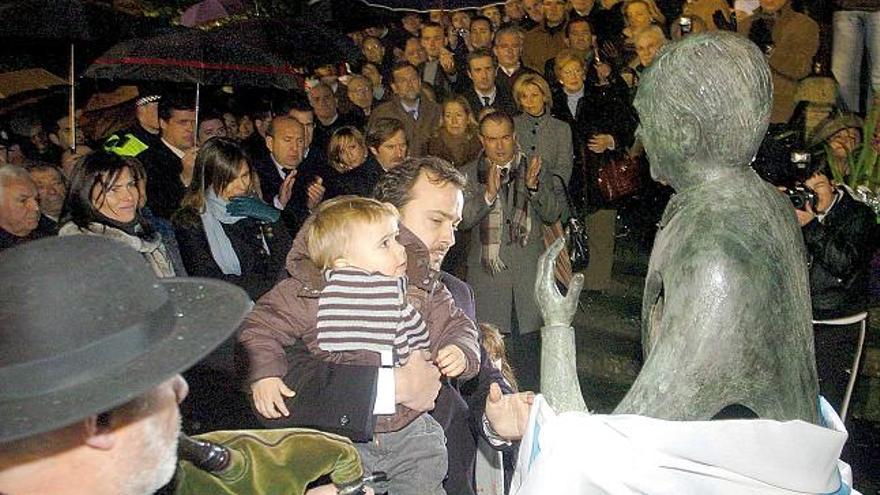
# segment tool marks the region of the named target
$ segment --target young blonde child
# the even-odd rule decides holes
[[[475,337],[472,327],[439,324],[437,318],[424,319],[407,298],[407,253],[397,239],[399,232],[397,210],[389,204],[363,197],[343,196],[322,203],[303,227],[311,270],[319,270],[323,287],[305,285],[295,279],[309,279],[308,274],[292,273],[294,281],[281,283],[257,304],[254,314],[282,315],[281,319],[256,325],[246,324],[238,339],[259,369],[277,369],[279,373],[254,379],[251,386],[255,409],[266,418],[277,418],[287,411],[283,398],[293,395],[282,379],[286,365],[284,353],[272,353],[276,362],[266,363],[266,347],[283,348],[297,339],[302,340],[314,355],[332,362],[391,367],[401,366],[417,352],[430,352],[442,373],[452,378],[479,367],[479,358],[465,352],[464,342]],[[447,463],[444,434],[439,424],[429,415],[398,405],[393,415],[379,417],[373,442],[357,443],[366,471],[378,470],[387,472],[392,493],[441,494]]]
[[[511,452],[504,452],[497,450],[487,440],[480,436],[478,440],[478,446],[475,467],[475,482],[477,495],[505,495],[505,484],[509,485],[509,481],[513,466],[512,459],[505,459],[505,455],[510,456]],[[478,328],[482,338],[482,345],[486,351],[486,355],[500,372],[506,384],[514,393],[518,391],[518,384],[513,371],[506,356],[506,348],[500,329],[495,325],[488,323],[479,323]]]

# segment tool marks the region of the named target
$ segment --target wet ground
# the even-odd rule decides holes
[[[650,249],[650,239],[634,228],[619,227],[619,236],[616,243],[614,272],[615,288],[605,292],[584,291],[580,299],[584,309],[575,317],[579,376],[583,392],[589,408],[598,412],[609,412],[622,399],[641,367],[640,326],[641,297]],[[862,375],[857,383],[847,422],[850,438],[841,457],[853,466],[855,487],[865,495],[880,495],[880,378]],[[872,310],[867,348],[875,357],[880,355],[880,308]],[[876,360],[868,359],[867,366],[862,367],[863,373],[877,371],[869,370]],[[625,218],[619,224],[634,225]]]

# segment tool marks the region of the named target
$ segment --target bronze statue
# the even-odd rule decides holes
[[[650,158],[652,178],[672,186],[676,191],[663,216],[650,260],[642,304],[642,338],[645,360],[642,371],[614,413],[637,414],[672,420],[707,420],[734,408],[767,419],[818,422],[817,400],[818,394],[813,349],[810,300],[805,250],[794,214],[784,198],[749,167],[768,126],[772,88],[769,68],[760,50],[747,39],[725,32],[690,35],[681,41],[667,45],[643,77],[634,103],[642,120],[638,133]],[[568,297],[562,298],[552,281],[552,260],[561,248],[554,245],[540,260],[536,295],[545,320],[542,380],[542,390],[556,410],[581,409],[576,382],[549,379],[557,362],[550,355],[575,354],[565,347],[575,340],[559,337],[570,323],[580,286],[574,284]]]

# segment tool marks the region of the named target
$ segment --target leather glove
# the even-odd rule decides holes
[[[227,205],[226,210],[228,214],[236,216],[248,217],[265,222],[272,223],[277,222],[280,217],[281,212],[277,209],[269,205],[257,198],[249,196],[233,197]]]

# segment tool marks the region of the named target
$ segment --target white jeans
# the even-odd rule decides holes
[[[856,112],[861,111],[859,103],[861,66],[863,53],[867,48],[870,64],[871,94],[876,94],[880,87],[880,27],[880,11],[876,12],[849,10],[834,11],[833,21],[832,71],[840,86],[841,97],[849,110]]]

